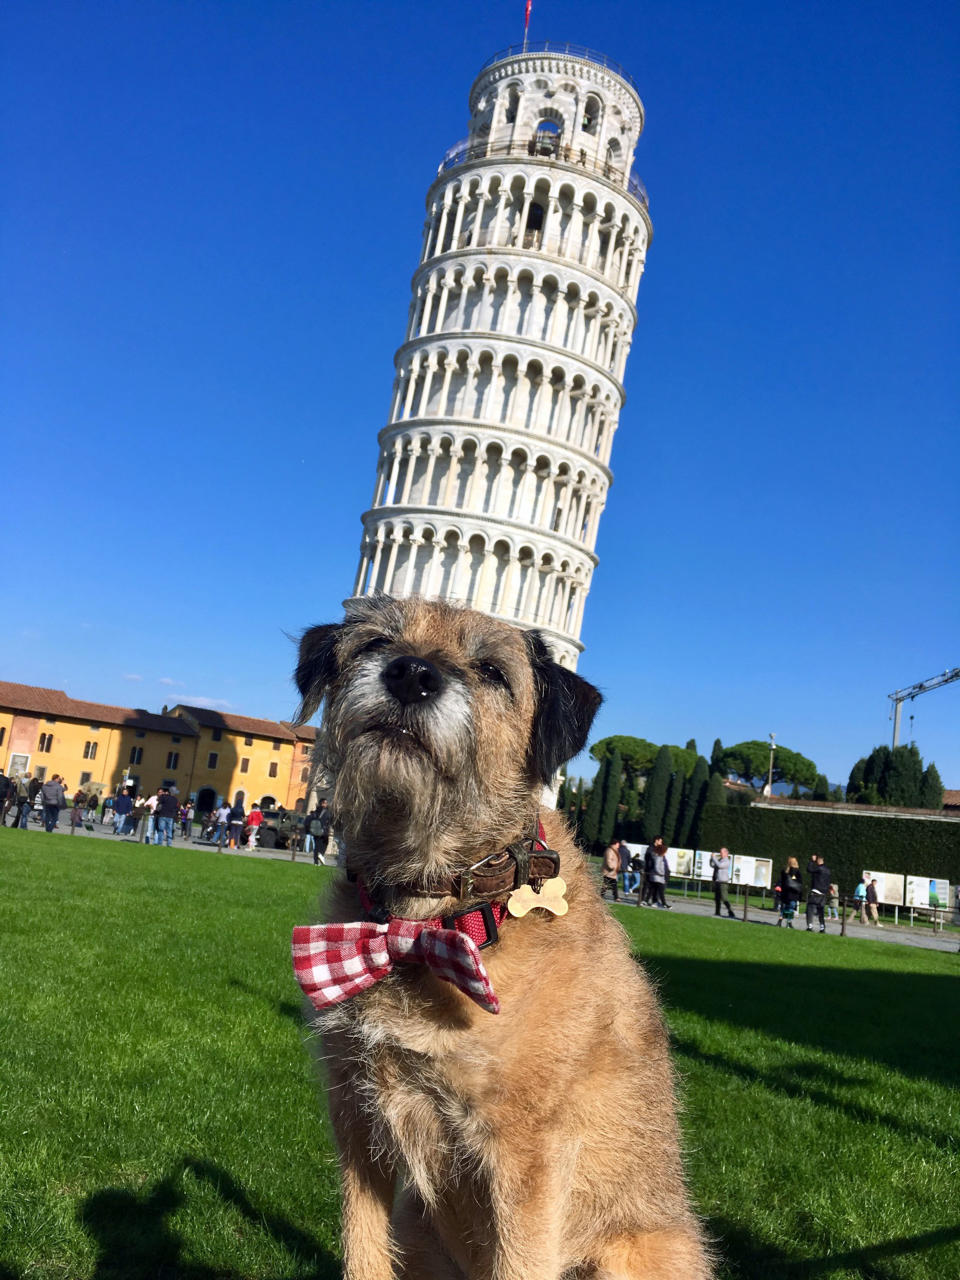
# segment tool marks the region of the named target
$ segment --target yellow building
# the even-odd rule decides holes
[[[127,784],[148,795],[164,784],[195,800],[199,811],[209,810],[224,797],[232,802],[239,792],[246,806],[255,800],[267,806],[297,807],[306,793],[316,730],[183,705],[158,713],[75,700],[62,691],[0,681],[0,767],[8,776],[63,777],[68,795],[81,788],[111,795]]]

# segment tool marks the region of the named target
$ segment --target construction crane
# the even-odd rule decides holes
[[[902,705],[904,701],[913,700],[916,696],[960,679],[960,666],[945,671],[941,674],[900,690],[887,695],[894,704],[893,715],[894,726],[892,747],[898,747]]]

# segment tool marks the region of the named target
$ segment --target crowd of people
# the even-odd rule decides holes
[[[636,905],[671,910],[664,893],[670,878],[667,846],[659,835],[642,853],[631,849],[623,838],[615,838],[603,852],[600,897],[609,893],[614,901],[619,901],[621,881],[624,898],[636,896]],[[791,929],[805,900],[806,931],[825,933],[827,919],[839,920],[840,890],[821,854],[816,854],[809,860],[806,870],[809,883],[805,885],[796,857],[789,857],[773,889],[777,926]],[[725,847],[712,854],[709,859],[716,917],[736,919],[729,897],[733,859]],[[865,875],[854,891],[854,903],[848,910],[848,919],[855,917],[863,924],[870,923],[881,929],[877,880]]]
[[[27,774],[15,779],[0,773],[0,825],[27,829],[31,821],[39,822],[49,834],[59,829],[61,814],[67,810],[70,830],[82,826],[91,831],[95,825],[122,838],[141,831],[145,843],[172,846],[177,829],[182,840],[198,839],[225,848],[258,848],[258,836],[265,817],[261,806],[255,802],[246,810],[239,795],[233,805],[224,799],[211,812],[199,812],[191,799],[181,799],[172,788],[160,786],[152,795],[139,794],[134,786],[121,787],[116,795],[101,796],[97,791],[80,788],[69,798],[63,776],[55,774],[44,782]],[[301,820],[298,814],[279,813],[292,819],[286,838],[286,847],[294,854],[301,849],[312,856],[315,864],[323,864],[331,837],[331,816],[325,798]]]

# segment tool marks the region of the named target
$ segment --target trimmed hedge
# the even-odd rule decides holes
[[[702,846],[713,851],[725,845],[732,853],[773,858],[774,880],[790,855],[796,857],[803,873],[812,854],[821,852],[842,893],[852,893],[865,868],[898,874],[947,878],[953,886],[960,882],[960,823],[933,820],[864,816],[852,814],[709,804],[704,811]]]

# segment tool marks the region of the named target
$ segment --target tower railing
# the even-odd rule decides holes
[[[604,160],[589,156],[586,150],[564,143],[561,138],[551,135],[540,135],[525,141],[496,142],[461,140],[446,152],[438,168],[438,175],[449,169],[481,159],[505,156],[524,156],[549,160],[571,167],[598,173],[606,179],[622,187],[645,208],[650,208],[646,189],[636,172],[617,165],[608,159]]]
[[[492,55],[480,68],[480,73],[496,63],[524,55],[548,54],[572,57],[602,66],[616,75],[639,93],[638,87],[632,76],[620,65],[601,52],[577,44],[542,41],[514,45]]]

